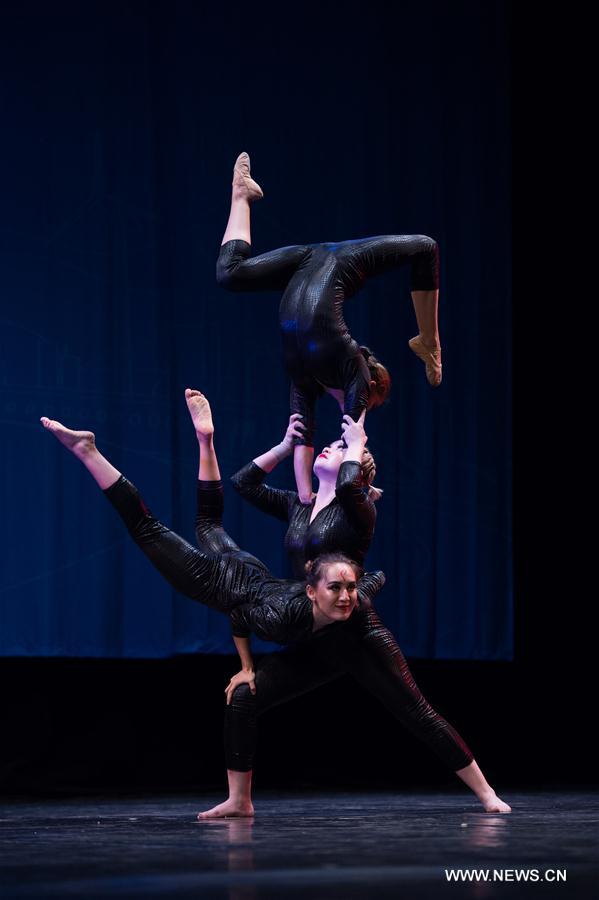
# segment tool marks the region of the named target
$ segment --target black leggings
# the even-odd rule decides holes
[[[421,740],[454,772],[472,763],[473,754],[456,730],[432,708],[415,683],[402,652],[390,631],[383,625],[372,606],[361,609],[354,623],[329,633],[321,632],[309,640],[281,652],[264,657],[256,668],[256,694],[252,694],[246,684],[238,686],[225,713],[224,739],[227,768],[236,771],[250,771],[253,767],[256,745],[256,719],[265,711],[312,690],[345,674],[349,674],[368,691],[380,700],[392,714],[414,735]]]
[[[432,708],[417,686],[401,650],[392,634],[383,624],[372,605],[364,605],[349,624],[318,632],[310,639],[283,651],[265,656],[256,668],[256,695],[252,694],[246,684],[235,689],[231,705],[226,707],[224,733],[225,752],[227,768],[236,771],[250,771],[253,767],[256,744],[256,718],[266,711],[342,676],[348,674],[383,703],[390,712],[413,734],[424,742],[453,772],[472,763],[473,754],[456,730]],[[199,545],[215,552],[231,553],[238,548],[222,528],[223,494],[219,483],[199,482],[196,533]]]
[[[260,601],[263,585],[266,579],[273,583],[272,577],[264,564],[238,547],[222,528],[222,486],[220,482],[198,482],[199,511],[196,522],[196,533],[199,549],[194,547],[158,520],[150,511],[135,486],[121,475],[116,483],[103,492],[122,518],[133,540],[161,574],[175,590],[190,598],[227,614],[238,605]]]
[[[330,297],[330,308],[354,294],[368,278],[409,265],[411,270],[411,291],[425,291],[439,289],[439,249],[436,241],[426,235],[397,235],[393,234],[327,243],[303,245],[290,245],[233,263],[227,245],[235,243],[231,241],[222,244],[216,270],[217,282],[231,291],[284,291],[295,273],[301,271],[302,281],[313,275],[318,275],[322,287],[326,286],[328,272],[313,272],[314,251],[324,250],[336,259],[335,274],[343,294]],[[294,306],[297,314],[305,299],[296,289]],[[238,243],[250,245],[238,239]]]
[[[225,716],[225,750],[228,769],[247,771],[252,768],[255,749],[256,716],[268,709],[306,692],[347,672],[377,697],[413,733],[422,739],[453,769],[462,768],[472,761],[472,754],[455,730],[431,708],[415,684],[399,647],[372,607],[365,604],[349,623],[327,629],[285,651],[267,656],[258,666],[256,674],[257,695],[252,695],[246,684],[237,688]],[[262,583],[271,575],[261,562],[238,548],[222,527],[223,494],[221,482],[198,482],[198,513],[196,521],[196,534],[200,549],[196,549],[157,520],[148,509],[136,488],[122,476],[104,493],[119,513],[136,543],[170,584],[179,592],[223,612],[228,612],[238,605],[259,598]]]

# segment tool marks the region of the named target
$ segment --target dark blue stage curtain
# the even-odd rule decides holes
[[[224,478],[282,438],[288,415],[288,387],[279,347],[276,294],[232,295],[215,285],[215,262],[227,217],[232,163],[240,150],[247,149],[266,198],[253,207],[253,251],[299,242],[333,241],[385,233],[425,233],[437,239],[441,254],[440,324],[444,354],[444,385],[434,392],[406,342],[415,332],[407,270],[373,279],[346,307],[352,335],[372,347],[393,372],[392,401],[367,419],[367,430],[384,492],[368,567],[385,569],[388,580],[377,607],[409,657],[511,659],[512,651],[509,30],[506,2],[354,3],[248,12],[247,5],[180,2],[4,3],[0,13],[1,237],[2,580],[0,590],[0,654],[18,656],[162,657],[187,652],[233,653],[227,618],[175,594],[141,554],[88,474],[38,423],[42,414],[95,432],[99,448],[139,487],[153,512],[193,542],[197,446],[184,401],[185,386],[201,388],[212,401],[217,427],[216,444]],[[282,545],[284,527],[243,504],[226,483],[226,527],[242,547],[264,559],[276,575],[289,575]],[[332,399],[320,403],[318,443],[326,444],[339,435],[340,416]],[[286,462],[272,475],[272,484],[292,487],[292,465]]]

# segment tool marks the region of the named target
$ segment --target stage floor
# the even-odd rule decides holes
[[[256,818],[197,822],[194,815],[222,800],[222,796],[119,797],[3,802],[0,817],[0,897],[8,898],[205,897],[215,900],[293,900],[297,898],[336,900],[444,897],[502,898],[548,896],[566,898],[599,896],[597,859],[599,795],[569,791],[505,792],[501,796],[514,807],[511,815],[484,814],[467,793],[461,793],[255,793]],[[445,869],[488,870],[489,879],[503,877],[504,881],[448,882]],[[522,880],[536,870],[540,879],[533,884]],[[558,872],[566,871],[566,881],[548,881],[562,877]]]

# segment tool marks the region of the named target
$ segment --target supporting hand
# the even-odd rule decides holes
[[[248,684],[252,694],[256,694],[255,679],[255,674],[253,670],[242,669],[242,670],[232,677],[225,690],[227,705],[230,705],[235,689],[242,684]]]
[[[366,445],[367,437],[364,428],[364,423],[366,412],[364,409],[357,422],[352,419],[350,415],[344,415],[341,427],[342,429],[342,437],[348,448],[359,448],[361,452]]]
[[[294,438],[302,438],[302,432],[305,428],[304,424],[299,421],[302,417],[300,414],[296,413],[290,416],[289,422],[283,439],[280,443],[253,460],[256,465],[264,471],[268,473],[272,471],[279,463],[293,452]]]
[[[292,452],[294,444],[294,438],[302,438],[306,428],[303,422],[299,421],[304,417],[299,413],[295,413],[290,416],[288,425],[283,440],[279,446],[285,449],[287,455]]]

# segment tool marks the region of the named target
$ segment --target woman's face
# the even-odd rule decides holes
[[[332,479],[336,478],[339,469],[343,461],[345,448],[344,449],[342,440],[338,440],[323,448],[321,452],[316,458],[314,462],[313,469],[315,475],[319,479],[324,476]]]
[[[306,589],[315,609],[319,610],[320,614],[331,622],[346,621],[356,607],[358,602],[356,574],[352,566],[341,562],[329,565],[315,587],[308,585]]]

